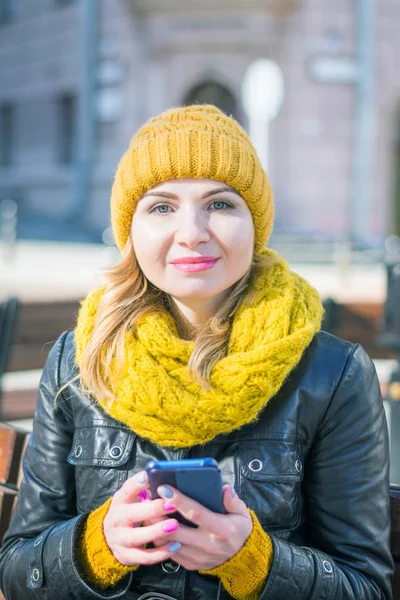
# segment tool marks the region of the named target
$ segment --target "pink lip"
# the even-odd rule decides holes
[[[171,264],[186,264],[199,263],[210,262],[218,260],[218,257],[212,256],[198,256],[196,257],[182,257],[175,259],[171,261]]]
[[[203,256],[201,257],[184,257],[171,261],[172,265],[179,270],[187,272],[198,272],[210,269],[218,262],[219,258]]]

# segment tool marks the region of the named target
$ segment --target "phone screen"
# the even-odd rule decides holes
[[[174,487],[187,496],[195,500],[210,510],[222,514],[225,512],[222,498],[222,479],[218,464],[214,459],[207,458],[203,459],[184,459],[176,461],[151,461],[146,465],[146,469],[153,499],[159,497],[157,493],[157,487],[161,485],[169,485]]]

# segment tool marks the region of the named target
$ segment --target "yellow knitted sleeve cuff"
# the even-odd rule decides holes
[[[94,511],[90,513],[86,521],[79,541],[78,554],[80,564],[85,578],[93,585],[102,588],[113,586],[120,580],[130,572],[137,569],[138,565],[129,567],[122,564],[114,557],[106,541],[103,530],[103,521],[108,511],[111,501],[111,497],[109,500]]]
[[[252,517],[253,527],[252,531],[243,547],[230,559],[221,565],[211,570],[203,571],[199,572],[206,575],[214,575],[218,576],[227,592],[236,600],[258,600],[265,584],[272,566],[273,558],[273,545],[270,537],[262,528],[257,517],[253,511],[249,510]]]

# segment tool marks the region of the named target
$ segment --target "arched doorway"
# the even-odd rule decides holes
[[[210,81],[208,82],[204,82],[191,88],[184,98],[183,105],[196,104],[213,104],[229,115],[233,115],[236,119],[240,120],[240,117],[236,101],[231,91],[227,87],[215,82]]]

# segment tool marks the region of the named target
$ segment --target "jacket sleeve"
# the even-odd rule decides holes
[[[77,515],[76,505],[74,468],[66,461],[72,445],[73,417],[67,389],[54,400],[60,388],[74,376],[73,367],[66,369],[65,365],[68,361],[66,341],[71,334],[65,333],[60,338],[51,351],[41,378],[33,427],[23,462],[23,478],[11,524],[4,537],[0,555],[0,587],[7,600],[32,600],[37,598],[48,600],[83,600],[97,598],[119,598],[124,595],[130,584],[131,578],[130,574],[114,587],[103,590],[91,587],[81,573],[77,556],[77,549],[81,532],[87,515]],[[66,376],[61,377],[61,372],[66,372]]]
[[[386,600],[392,599],[391,580],[393,565],[390,550],[389,467],[388,434],[380,388],[374,365],[361,346],[356,345],[350,355],[340,381],[318,430],[305,467],[304,494],[305,509],[310,542],[308,547],[300,547],[271,534],[274,548],[274,560],[267,582],[259,599],[312,600]]]

